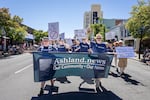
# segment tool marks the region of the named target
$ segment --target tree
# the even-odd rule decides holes
[[[12,19],[14,23],[15,22],[16,22],[20,24],[23,22],[23,18],[18,17],[20,16],[14,15]]]
[[[16,15],[11,18],[11,14],[9,13],[9,9],[7,8],[0,8],[0,30],[4,29],[6,33],[7,38],[8,37],[13,41],[17,41],[18,43],[23,41],[25,39],[26,31],[26,27],[21,26],[20,24],[22,23],[23,19]],[[2,35],[2,31],[0,31],[1,36]]]
[[[102,35],[104,40],[105,40],[105,33],[106,29],[105,25],[101,24],[93,24],[92,23],[91,28],[94,34],[95,37],[97,33],[98,34],[101,34]]]
[[[138,38],[140,38],[139,49],[139,58],[140,60],[141,47],[142,43],[142,39],[146,37],[149,37],[150,35],[150,23],[149,25],[150,21],[150,2],[148,3],[147,3],[143,0],[139,0],[138,3],[138,5],[133,6],[131,13],[131,18],[127,21],[126,26],[126,27],[129,31],[133,37]]]
[[[6,32],[6,30],[9,26],[9,25],[11,22],[11,17],[9,11],[9,9],[7,8],[0,8],[0,31],[1,29],[0,33],[2,36],[2,32],[3,28]]]
[[[150,3],[146,3],[145,1],[142,0],[138,1],[138,5],[133,6],[131,13],[131,19],[130,17],[126,24],[126,28],[128,29],[132,36],[136,38],[140,38],[141,35],[139,34],[142,30],[143,34],[143,37],[149,37],[150,35],[150,23],[149,25],[150,21]]]
[[[48,36],[48,32],[44,32],[41,30],[36,30],[34,31],[33,32],[33,33],[35,37],[35,42],[38,43],[40,42],[43,37],[47,37]]]

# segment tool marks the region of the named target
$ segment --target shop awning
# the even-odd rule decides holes
[[[33,34],[28,33],[25,37],[27,39],[32,39],[33,41],[34,37]]]

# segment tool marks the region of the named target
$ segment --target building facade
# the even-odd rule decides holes
[[[93,24],[99,23],[99,18],[103,18],[103,12],[101,10],[101,5],[99,4],[94,4],[92,5],[91,6],[91,10],[92,18],[91,16],[92,21],[91,19],[92,23]]]
[[[91,23],[91,11],[87,11],[89,12],[85,12],[84,15],[84,24],[83,22],[84,26],[83,25],[84,29],[88,29],[86,28],[90,27]]]
[[[89,27],[90,27],[91,24],[94,24],[99,23],[99,18],[103,18],[103,12],[101,10],[101,5],[99,4],[95,4],[91,5],[91,10],[90,11],[86,11],[84,14],[84,19],[83,28],[86,29]]]
[[[139,49],[139,45],[140,41],[137,37],[136,39],[132,37],[130,33],[125,27],[125,23],[121,23],[119,24],[116,26],[115,26],[112,28],[106,33],[105,34],[106,40],[109,41],[114,41],[123,40],[125,46],[131,46],[135,48],[133,49],[137,52]]]

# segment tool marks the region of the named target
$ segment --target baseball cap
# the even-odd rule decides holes
[[[123,41],[121,40],[119,40],[119,43],[123,43]]]
[[[43,36],[42,41],[49,40],[49,38],[48,37],[44,37]]]

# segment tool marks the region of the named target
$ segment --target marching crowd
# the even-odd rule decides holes
[[[57,51],[58,52],[80,52],[97,53],[101,53],[110,52],[114,53],[115,64],[117,71],[120,77],[121,76],[124,74],[124,71],[127,66],[127,58],[119,58],[118,65],[117,62],[117,54],[115,52],[115,47],[122,46],[123,46],[123,42],[122,40],[114,42],[115,43],[107,43],[107,44],[103,42],[102,41],[102,36],[101,34],[97,34],[94,41],[90,41],[86,38],[82,38],[82,41],[80,41],[76,39],[72,39],[72,44],[71,46],[64,42],[66,41],[62,40],[57,41],[49,40],[48,37],[44,37],[41,42],[41,46],[38,49],[38,51],[45,52]],[[102,86],[101,83],[101,78],[95,78],[96,88],[97,92],[99,91],[101,86]],[[43,94],[44,92],[45,81],[41,82],[41,87],[40,91],[39,96]],[[51,84],[51,86],[54,86],[54,80],[52,80],[54,79],[50,80]]]

